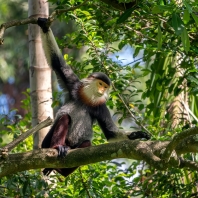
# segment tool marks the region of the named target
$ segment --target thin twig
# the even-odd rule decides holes
[[[127,110],[131,116],[135,121],[137,125],[142,126],[140,127],[146,131],[146,132],[152,136],[152,135],[148,130],[148,129],[141,124],[136,118],[135,116],[131,111],[128,106],[125,102],[123,98],[118,92],[113,83],[112,82],[112,86],[114,90],[115,91],[116,91],[118,96],[124,105]]]
[[[182,132],[175,135],[172,140],[167,146],[163,154],[161,159],[166,160],[164,161],[169,161],[169,159],[173,151],[183,140],[191,135],[195,135],[198,134],[198,127],[192,127],[194,128],[190,128]]]
[[[6,29],[11,27],[16,26],[28,24],[37,24],[37,18],[26,18],[28,19],[16,20],[10,21],[6,23],[1,24],[0,29],[0,45],[4,44],[3,43],[3,36]]]
[[[63,13],[76,10],[77,9],[86,4],[89,0],[85,0],[84,2],[76,6],[70,8],[64,9],[58,9],[53,12],[52,13],[49,17],[49,21],[52,22],[54,21],[55,17]]]
[[[5,148],[9,151],[10,151],[15,147],[21,142],[32,134],[52,124],[52,120],[49,116],[48,118],[37,125],[31,129],[27,131],[24,133],[23,133],[13,141],[8,144],[4,147],[1,149],[5,149]]]
[[[4,34],[6,29],[11,27],[16,26],[28,24],[37,24],[38,17],[30,17],[30,18],[19,20],[15,20],[5,23],[1,24],[0,27],[0,45],[2,45],[4,40],[3,37]],[[48,20],[49,24],[50,24],[54,21],[56,16],[66,12],[72,11],[79,8],[84,5],[89,1],[87,0],[85,0],[83,3],[77,6],[72,7],[67,9],[58,9],[53,12],[52,13],[49,17]],[[40,17],[42,17],[41,15]]]

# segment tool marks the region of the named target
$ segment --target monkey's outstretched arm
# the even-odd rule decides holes
[[[62,54],[59,48],[52,32],[50,28],[48,28],[47,23],[47,19],[45,18],[39,18],[38,20],[38,24],[41,28],[42,29],[41,33],[42,39],[42,43],[46,58],[48,63],[56,73],[58,81],[62,89],[64,89],[69,90],[70,94],[74,88],[75,84],[80,82],[79,78],[76,75],[70,67],[70,66],[66,64]]]
[[[103,104],[102,108],[101,115],[96,116],[98,123],[106,137],[108,141],[117,141],[127,139],[131,139],[131,140],[144,138],[145,139],[150,139],[150,135],[145,132],[141,131],[131,132],[127,132],[127,133],[120,129],[116,126],[112,119],[109,111],[105,104],[104,106]]]

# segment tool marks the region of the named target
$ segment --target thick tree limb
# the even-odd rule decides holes
[[[98,162],[106,160],[110,160],[118,158],[127,158],[141,160],[146,154],[151,155],[151,152],[149,144],[153,142],[145,142],[137,140],[131,141],[127,140],[124,141],[106,144],[80,149],[75,149],[68,152],[67,156],[63,159],[57,158],[57,151],[54,149],[43,149],[35,150],[30,152],[17,154],[9,154],[8,158],[0,160],[0,177],[1,177],[21,171],[32,169],[37,169],[46,167],[51,168],[55,168],[72,167],[84,165]],[[153,156],[152,162],[156,165],[155,161],[158,162],[161,160],[156,157],[156,160]],[[149,162],[149,157],[145,160]]]
[[[21,171],[32,169],[45,168],[45,167],[52,168],[56,168],[73,167],[97,162],[106,160],[110,160],[118,158],[126,158],[138,160],[143,160],[152,166],[159,170],[164,170],[169,167],[175,167],[179,168],[188,167],[194,170],[198,170],[198,164],[194,162],[180,159],[180,155],[185,153],[192,152],[198,152],[198,136],[192,136],[193,134],[197,134],[197,128],[195,127],[182,132],[174,137],[172,141],[152,141],[128,140],[112,143],[91,147],[81,149],[77,149],[69,151],[67,156],[63,159],[57,159],[57,151],[54,149],[43,149],[31,151],[26,153],[14,154],[7,155],[7,158],[0,158],[0,177],[1,177]],[[16,140],[8,144],[5,148],[11,149],[20,142],[26,138],[31,134],[52,123],[52,121],[49,117],[48,119],[36,126],[32,129],[23,134]],[[162,154],[164,149],[165,151],[164,153],[168,152],[167,149],[173,153],[172,155],[169,155],[168,160]]]
[[[38,169],[47,167],[50,168],[57,168],[72,167],[84,165],[98,162],[106,160],[110,160],[120,158],[126,158],[138,160],[144,160],[150,165],[154,167],[159,170],[164,170],[170,167],[181,168],[190,168],[193,170],[198,170],[198,164],[192,161],[187,161],[177,156],[178,152],[179,154],[186,153],[184,147],[182,153],[179,146],[175,148],[174,156],[171,156],[170,160],[167,162],[160,158],[160,154],[163,149],[165,149],[170,142],[168,141],[163,142],[157,141],[147,141],[133,140],[135,141],[127,140],[118,142],[105,144],[86,148],[70,150],[67,155],[64,159],[57,158],[57,150],[53,149],[41,149],[28,152],[24,153],[15,154],[11,154],[5,159],[0,159],[0,177],[1,177],[21,171],[33,169]],[[194,149],[196,145],[198,148],[198,141],[193,141],[193,136],[188,138],[188,141],[184,140],[181,144],[185,147],[188,147],[188,152],[194,152],[194,150],[190,150],[190,148]],[[194,142],[194,146],[190,147],[188,146]]]

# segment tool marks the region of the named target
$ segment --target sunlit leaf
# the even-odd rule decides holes
[[[190,19],[190,15],[188,11],[189,10],[185,10],[183,16],[183,20],[184,24],[187,24],[188,23]]]
[[[164,11],[168,11],[169,12],[173,10],[175,8],[173,6],[165,5],[157,5],[152,8],[152,13],[155,14],[163,13]]]

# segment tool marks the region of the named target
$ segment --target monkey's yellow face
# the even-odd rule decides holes
[[[88,78],[90,79],[82,79],[83,85],[80,90],[79,93],[81,98],[84,103],[90,106],[96,106],[102,104],[106,102],[108,98],[110,86],[104,82],[102,80],[93,78]]]
[[[97,87],[97,91],[100,95],[101,93],[101,97],[109,88],[109,85],[108,85],[104,82],[98,79],[99,80],[95,80],[98,81],[96,83]]]

